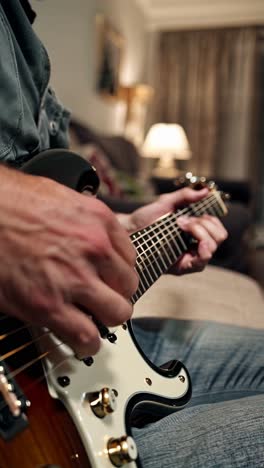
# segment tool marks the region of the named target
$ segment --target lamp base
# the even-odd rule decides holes
[[[182,171],[179,170],[175,168],[169,168],[171,169],[165,168],[167,169],[158,167],[152,171],[152,175],[155,177],[162,178],[166,178],[170,179],[180,177],[178,176],[182,175]]]
[[[179,170],[176,165],[176,158],[172,158],[171,154],[169,153],[165,153],[160,158],[156,167],[154,167],[152,174],[154,177],[161,178],[165,178],[172,179],[178,177],[182,175],[182,171]]]
[[[170,179],[175,178],[180,176],[182,172],[177,168],[175,166],[174,160],[165,159],[165,160],[161,158],[159,161],[158,165],[153,169],[152,174],[154,177],[163,178],[168,178]]]

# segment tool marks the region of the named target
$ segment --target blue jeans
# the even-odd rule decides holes
[[[137,338],[148,357],[158,365],[175,358],[181,360],[186,366],[191,376],[193,387],[193,396],[191,401],[185,408],[141,429],[133,429],[133,435],[136,440],[143,468],[205,468],[264,467],[264,330],[247,329],[235,326],[225,325],[212,322],[197,322],[178,320],[164,320],[157,323],[149,321],[148,332],[138,319],[135,324]]]

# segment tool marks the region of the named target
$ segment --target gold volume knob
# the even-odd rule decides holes
[[[123,436],[120,438],[113,438],[109,439],[107,446],[108,455],[113,465],[117,467],[120,467],[128,463],[136,460],[138,455],[136,444],[133,438],[129,436]]]
[[[90,406],[92,410],[97,417],[102,418],[111,413],[115,411],[116,407],[116,393],[114,390],[107,388],[103,388],[101,391],[90,394],[89,397]]]

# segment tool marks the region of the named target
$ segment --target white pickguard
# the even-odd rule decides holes
[[[128,402],[133,395],[141,392],[154,394],[173,399],[184,397],[190,385],[188,376],[183,367],[177,376],[172,378],[164,377],[147,365],[134,343],[128,330],[121,326],[114,330],[118,340],[113,344],[106,339],[102,340],[102,345],[99,353],[95,356],[93,365],[89,368],[81,361],[77,360],[70,349],[64,345],[59,346],[51,352],[46,360],[47,379],[51,395],[60,399],[64,404],[73,419],[85,447],[92,468],[108,468],[113,467],[107,452],[107,443],[110,437],[118,438],[126,434],[125,415]],[[89,403],[85,398],[85,393],[99,391],[105,387],[118,391],[116,410],[102,419],[98,418],[91,409]],[[56,337],[49,335],[41,339],[41,350],[50,349],[56,342]],[[66,375],[70,380],[70,384],[64,388],[58,383],[57,378]],[[126,465],[130,468],[136,468],[137,464],[133,461]],[[145,379],[150,379],[152,383],[150,387]]]

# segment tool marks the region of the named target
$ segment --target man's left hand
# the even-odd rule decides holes
[[[209,215],[203,215],[200,217],[179,217],[177,221],[181,229],[187,232],[197,240],[197,245],[195,251],[185,253],[177,263],[169,272],[180,275],[187,273],[194,272],[203,270],[220,244],[227,238],[227,232],[219,219]],[[184,188],[169,194],[161,195],[156,201],[137,210],[132,213],[126,223],[129,231],[132,232],[140,229],[150,224],[160,217],[167,213],[172,212],[183,206],[200,201],[208,195],[208,189],[204,189],[197,191],[188,188]]]

